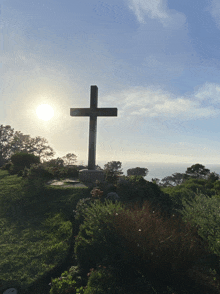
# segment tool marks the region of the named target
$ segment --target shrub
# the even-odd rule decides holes
[[[90,268],[95,268],[97,264],[100,265],[103,261],[107,264],[112,264],[116,265],[122,257],[123,253],[125,249],[120,246],[120,238],[115,234],[111,224],[109,216],[113,214],[113,213],[117,213],[123,210],[123,208],[120,203],[113,204],[111,201],[105,201],[105,203],[101,203],[100,201],[96,200],[95,202],[90,204],[88,208],[82,212],[82,217],[84,218],[84,222],[80,226],[79,234],[77,235],[74,250],[80,269],[87,273]]]
[[[81,280],[79,276],[77,276],[77,271],[75,271],[75,267],[71,267],[68,273],[68,270],[61,274],[61,277],[53,279],[51,279],[51,281],[50,286],[51,284],[50,294],[64,294],[69,293],[76,294],[74,293],[83,294],[84,292],[84,288],[85,287],[81,286]]]
[[[20,176],[22,175],[21,171],[23,171],[25,167],[30,168],[31,165],[33,164],[40,163],[40,157],[36,156],[33,154],[21,152],[17,152],[11,156],[11,159],[12,165],[9,171],[11,174],[18,174],[18,172]]]
[[[77,168],[78,167],[65,167],[65,176],[68,177],[78,178],[79,174],[79,172]]]
[[[25,168],[22,175],[26,180],[23,183],[24,190],[26,190],[31,196],[36,195],[36,193],[39,193],[43,191],[46,183],[47,182],[51,179],[53,179],[53,175],[40,163],[41,164],[33,164],[29,169]]]
[[[130,210],[124,210],[116,215],[112,215],[113,225],[117,234],[122,236],[125,241],[124,246],[125,248],[129,248],[130,250],[136,258],[136,265],[143,274],[146,274],[153,279],[161,280],[169,284],[175,283],[177,284],[188,279],[187,272],[200,258],[209,254],[208,247],[208,243],[205,241],[201,241],[197,232],[196,228],[192,226],[188,223],[184,223],[179,217],[165,218],[161,217],[160,210],[152,212],[152,208],[146,201],[141,209],[137,206]]]
[[[117,188],[117,192],[119,196],[121,201],[125,203],[130,203],[132,207],[132,205],[138,202],[140,207],[142,206],[144,201],[146,200],[151,203],[153,208],[160,207],[164,213],[171,215],[175,206],[174,207],[174,203],[168,194],[163,193],[158,186],[154,183],[146,181],[142,176],[132,176],[128,177],[124,176],[119,179],[119,180],[116,186]]]
[[[117,281],[115,275],[113,274],[104,267],[98,270],[91,269],[89,274],[88,275],[89,277],[87,286],[85,290],[84,294],[101,294],[105,293],[106,294],[123,293],[124,292],[119,292],[120,290],[117,284]]]
[[[11,163],[13,162],[9,162],[5,164],[1,167],[1,169],[6,170],[8,170],[8,172],[11,168],[13,164]]]

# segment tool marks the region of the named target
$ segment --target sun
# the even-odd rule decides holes
[[[46,104],[42,104],[37,107],[36,111],[38,118],[43,120],[46,121],[50,120],[54,115],[54,111],[52,107],[50,105]]]

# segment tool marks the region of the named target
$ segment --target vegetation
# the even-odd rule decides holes
[[[0,223],[2,235],[0,241],[0,293],[9,288],[14,287],[18,289],[18,293],[53,294],[76,293],[84,294],[101,293],[152,294],[159,293],[175,294],[220,293],[220,287],[220,235],[219,230],[220,184],[219,177],[214,173],[204,173],[205,168],[197,164],[180,180],[173,185],[160,185],[156,182],[148,182],[140,175],[120,176],[120,162],[105,164],[105,169],[111,172],[113,176],[117,175],[114,180],[109,176],[104,183],[98,183],[92,188],[72,188],[46,185],[49,179],[66,177],[67,168],[61,164],[35,163],[25,167],[21,176],[9,174],[8,169],[0,169]],[[113,202],[105,199],[109,192],[116,192],[121,200]],[[73,167],[73,171],[77,173],[78,169]],[[193,170],[197,176],[193,176]]]
[[[25,135],[23,134],[19,131],[14,132],[14,129],[11,128],[11,126],[7,125],[6,126],[2,125],[0,127],[0,166],[1,166],[8,162],[8,161],[14,153],[19,152],[24,152],[31,153],[35,155],[40,157],[41,160],[47,160],[52,157],[53,157],[55,153],[54,153],[53,149],[49,146],[47,141],[46,139],[41,137],[31,138],[30,135]]]
[[[136,176],[141,176],[145,177],[148,173],[148,169],[144,168],[136,167],[137,168],[128,169],[127,172],[127,176],[138,175]]]

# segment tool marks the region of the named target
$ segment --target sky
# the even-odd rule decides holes
[[[65,0],[0,0],[1,5],[0,26],[0,110],[1,124],[11,126],[15,130],[34,137],[40,136],[47,139],[48,143],[55,151],[55,157],[60,157],[73,152],[77,157],[78,163],[88,163],[89,117],[70,117],[70,108],[88,108],[90,104],[90,85],[98,85],[98,107],[118,107],[118,117],[98,117],[97,132],[96,163],[113,161],[130,162],[143,162],[143,167],[148,162],[206,164],[220,164],[220,138],[219,134],[220,110],[220,0],[102,0],[83,0],[79,1]],[[37,114],[37,107],[45,103],[53,108],[54,116],[46,121],[39,118]]]

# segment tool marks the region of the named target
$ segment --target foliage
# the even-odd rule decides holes
[[[1,166],[8,161],[13,154],[17,152],[22,152],[31,153],[35,155],[40,157],[41,160],[44,160],[54,156],[54,152],[52,148],[48,145],[48,143],[46,139],[41,137],[32,138],[28,135],[25,135],[19,131],[14,132],[14,129],[11,128],[11,126],[7,125],[6,126],[2,125],[0,127],[0,166]]]
[[[207,181],[213,183],[219,180],[220,178],[220,177],[217,173],[213,172],[209,174],[207,178]]]
[[[209,250],[214,253],[220,256],[220,235],[219,228],[220,218],[219,214],[220,204],[220,197],[213,197],[211,198],[201,193],[196,194],[190,199],[183,199],[182,203],[184,207],[180,212],[183,217],[183,221],[189,221],[193,224],[198,226],[199,228],[198,232],[200,236],[204,239],[209,241]]]
[[[170,186],[174,186],[179,185],[184,182],[185,178],[185,174],[179,173],[175,173],[173,174],[171,175],[173,176],[168,176],[162,179],[161,181],[161,185],[164,187]]]
[[[11,156],[11,160],[12,164],[13,164],[9,170],[10,173],[13,174],[19,173],[19,172],[24,170],[25,167],[29,169],[32,164],[36,164],[40,163],[40,159],[39,157],[34,155],[35,154],[31,154],[23,152],[17,152]],[[21,173],[20,174],[21,176]]]
[[[11,163],[13,162],[7,162],[9,163],[5,163],[1,168],[3,170],[11,171],[9,170],[12,169],[13,164]]]
[[[72,153],[69,153],[64,156],[62,158],[64,162],[64,165],[74,165],[76,161],[77,156],[76,155]]]
[[[84,294],[101,294],[105,293],[105,294],[124,293],[122,292],[121,292],[118,286],[117,280],[114,274],[107,270],[105,266],[102,269],[100,264],[100,268],[97,270],[91,269],[89,274],[88,275],[89,277],[87,286],[85,290]]]
[[[198,191],[209,196],[209,197],[213,197],[212,196],[220,193],[220,186],[219,181],[213,182],[203,179],[189,178],[191,179],[186,180],[180,185],[173,187],[169,187],[161,188],[161,189],[164,193],[168,193],[173,201],[177,204],[177,208],[181,209],[183,199],[188,199],[188,200],[195,197],[195,193]]]
[[[12,151],[10,147],[11,142],[13,139],[14,131],[15,130],[10,127],[12,126],[6,125],[7,126],[1,125],[0,128],[0,166],[2,166],[8,161],[12,154]]]
[[[61,277],[53,279],[51,279],[51,281],[50,286],[51,284],[50,294],[62,294],[69,293],[76,294],[74,293],[83,294],[84,292],[84,288],[85,287],[81,286],[81,280],[79,276],[77,276],[78,272],[76,269],[78,267],[71,267],[69,271],[65,271],[65,272],[61,274]]]
[[[166,213],[171,213],[174,205],[171,199],[168,194],[162,192],[158,186],[154,183],[147,181],[141,176],[132,176],[128,177],[124,176],[119,179],[119,180],[116,186],[118,195],[119,195],[120,199],[123,203],[131,203],[131,205],[136,202],[141,206],[146,199],[155,207],[161,206]]]
[[[105,174],[105,179],[109,182],[115,184],[117,181],[120,175],[123,174],[121,167],[122,163],[119,161],[111,161],[104,165],[104,170],[103,170]]]
[[[134,175],[138,176],[142,176],[144,177],[148,174],[148,170],[147,168],[143,168],[137,167],[136,168],[128,169],[127,172],[127,176],[133,176],[131,175],[136,176]]]
[[[199,178],[205,178],[208,174],[209,176],[210,170],[205,168],[206,167],[202,165],[197,163],[198,164],[193,165],[190,167],[188,167],[185,173],[186,174],[186,178],[193,177],[198,179]]]
[[[135,258],[134,261],[135,266],[143,274],[149,276],[152,280],[156,279],[164,282],[164,285],[171,285],[175,287],[181,286],[180,289],[185,284],[190,282],[187,274],[189,269],[202,257],[209,254],[207,242],[201,240],[198,235],[196,228],[192,226],[188,223],[184,223],[179,217],[174,216],[170,219],[161,217],[160,211],[152,211],[152,207],[146,201],[141,209],[136,206],[132,209],[123,211],[117,214],[112,215],[113,223],[117,234],[123,237],[124,242],[123,246],[130,249]]]
[[[0,226],[1,230],[0,247],[0,268],[5,270],[1,274],[0,293],[9,288],[14,287],[18,289],[18,293],[33,293],[27,289],[34,283],[37,290],[33,292],[37,294],[41,293],[42,287],[47,287],[48,283],[43,277],[47,275],[62,263],[66,264],[67,255],[73,244],[73,224],[69,221],[72,216],[72,212],[80,198],[89,196],[89,192],[83,188],[67,189],[57,186],[48,186],[36,197],[25,190],[23,186],[27,179],[13,175],[9,175],[6,170],[0,170]]]
[[[101,202],[97,200],[89,205],[91,206],[89,207],[81,213],[85,221],[81,224],[80,229],[75,241],[74,252],[76,255],[77,261],[79,266],[83,271],[87,273],[90,268],[95,268],[97,264],[102,264],[103,261],[106,264],[117,264],[124,253],[124,249],[120,246],[119,237],[114,234],[114,230],[112,230],[111,222],[109,220],[109,216],[114,213],[118,213],[123,210],[123,209],[120,203],[113,204],[111,201],[105,201],[105,203],[101,203]]]
[[[64,165],[64,161],[63,159],[58,157],[59,158],[53,159],[48,160],[50,161],[44,161],[43,164],[45,167],[63,167]]]

